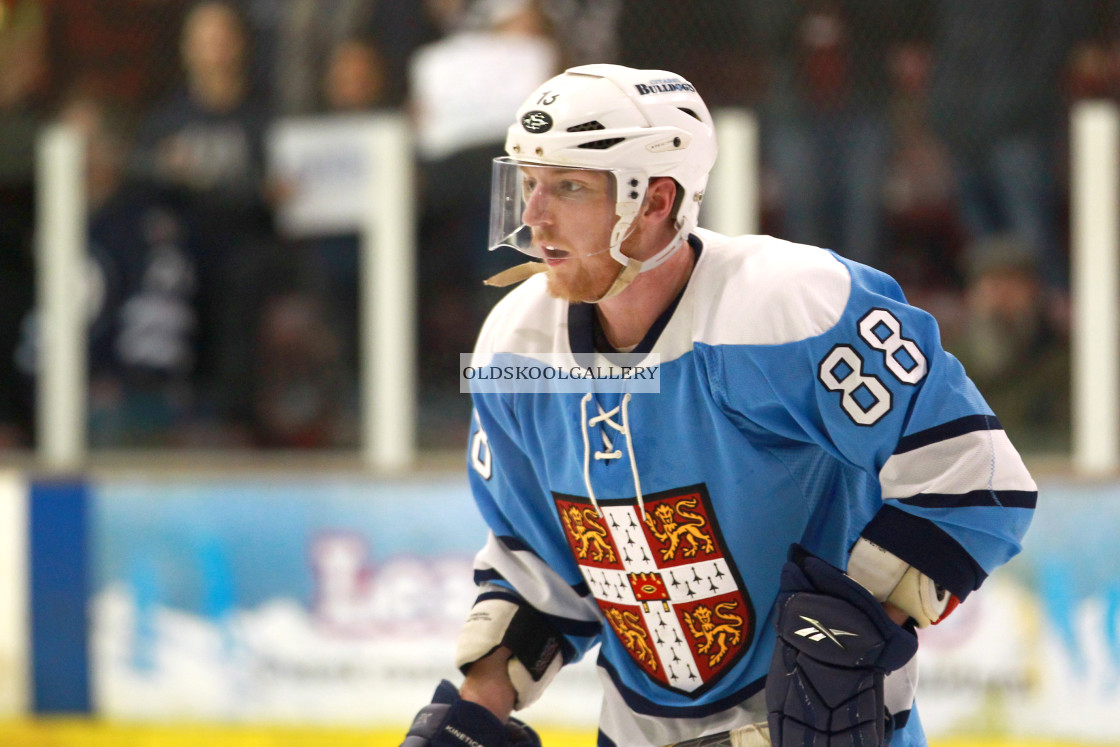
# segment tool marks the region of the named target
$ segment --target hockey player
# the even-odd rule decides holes
[[[510,355],[520,361],[606,360],[622,351],[659,363],[659,394],[590,384],[585,392],[477,389],[468,460],[471,489],[492,533],[474,565],[480,593],[460,637],[457,663],[466,676],[460,689],[445,681],[417,717],[404,745],[534,746],[537,736],[510,713],[535,701],[559,669],[597,645],[603,694],[598,745],[666,745],[731,731],[723,740],[704,744],[924,745],[915,703],[917,629],[937,623],[1018,550],[1036,502],[1036,486],[1002,428],[957,361],[941,349],[935,320],[908,303],[892,278],[826,250],[763,236],[726,237],[695,226],[716,148],[712,119],[690,83],[670,72],[590,64],[547,80],[522,106],[494,169],[491,243],[518,248],[535,259],[491,279],[500,284],[525,280],[495,307],[481,331],[472,364]]]

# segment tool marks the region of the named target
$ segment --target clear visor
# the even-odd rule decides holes
[[[604,232],[609,236],[609,229],[616,223],[617,177],[612,171],[574,167],[525,164],[506,157],[494,159],[492,174],[489,244],[490,251],[505,246],[537,258],[550,256],[546,246],[563,231],[573,230],[575,226],[594,229],[594,223],[601,220]],[[602,251],[608,251],[611,242],[607,241]]]

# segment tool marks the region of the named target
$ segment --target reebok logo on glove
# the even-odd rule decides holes
[[[826,639],[830,640],[842,649],[846,648],[837,637],[840,636],[853,636],[858,637],[858,634],[837,629],[833,629],[827,628],[818,621],[809,617],[803,615],[799,615],[800,619],[810,623],[811,627],[803,628],[794,631],[794,634],[816,642]]]

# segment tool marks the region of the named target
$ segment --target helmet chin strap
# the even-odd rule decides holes
[[[681,247],[686,243],[687,225],[682,225],[672,240],[653,256],[645,260],[638,260],[628,257],[621,252],[621,240],[608,250],[612,258],[621,265],[620,269],[612,284],[604,294],[596,299],[585,301],[587,303],[599,303],[619,294],[641,273],[658,267],[668,259]],[[543,261],[532,260],[506,269],[484,280],[485,285],[495,287],[506,287],[523,281],[536,274],[547,271],[548,267]]]
[[[538,273],[547,271],[548,267],[543,261],[532,260],[506,269],[484,280],[484,285],[495,287],[506,287],[521,282]]]
[[[598,303],[616,295],[626,288],[640,273],[653,269],[661,264],[685,243],[682,235],[678,234],[666,247],[648,260],[641,261],[626,257],[616,277],[609,289],[599,298],[586,301],[588,303]],[[539,273],[548,271],[548,267],[544,262],[533,260],[506,269],[484,280],[485,285],[495,287],[506,287],[523,281]],[[612,251],[612,259],[618,260]]]
[[[620,251],[621,242],[612,248],[610,252],[613,259],[621,264],[622,268],[611,286],[604,295],[588,303],[599,303],[619,294],[641,273],[651,270],[659,266],[667,260],[686,243],[686,238],[688,231],[687,222],[682,222],[676,234],[665,246],[651,257],[645,260],[638,260],[628,257]]]

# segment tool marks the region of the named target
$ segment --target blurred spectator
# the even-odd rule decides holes
[[[384,106],[386,93],[383,60],[376,46],[370,39],[354,38],[341,41],[330,55],[322,83],[323,112],[329,115],[341,115],[371,113]],[[346,341],[347,359],[352,360],[356,354],[354,343],[358,334],[357,313],[359,299],[358,288],[358,235],[351,233],[321,238],[311,242],[314,267],[321,282],[318,295],[323,299],[334,327]]]
[[[275,109],[286,114],[299,114],[313,112],[319,105],[320,86],[328,57],[341,40],[357,33],[368,21],[377,2],[370,0],[240,0],[254,30],[259,78],[269,81]]]
[[[1039,453],[1067,452],[1070,446],[1070,359],[1068,334],[1047,315],[1044,285],[1038,271],[1039,254],[1018,237],[999,233],[977,242],[968,251],[967,322],[960,335],[947,340],[946,348],[959,357],[1007,431],[1023,451]]]
[[[430,25],[424,7],[431,0],[406,2],[378,0],[235,0],[250,22],[256,51],[252,76],[266,89],[276,111],[286,114],[311,113],[319,104],[320,86],[332,51],[347,38],[366,37],[376,45],[382,57],[385,71],[383,98],[390,106],[404,103],[407,60],[417,47],[435,38],[439,31]]]
[[[341,365],[340,339],[336,331],[328,326],[325,313],[316,297],[303,293],[293,292],[270,300],[265,311],[259,342],[261,348],[256,375],[258,382],[254,398],[257,444],[266,447],[295,448],[319,448],[335,446],[342,442],[354,445],[354,434],[340,433],[339,428],[346,420],[343,407],[356,408],[356,403],[345,396],[353,381],[347,381]]]
[[[882,266],[884,254],[882,192],[890,141],[887,114],[887,56],[903,30],[894,17],[898,11],[889,0],[806,0],[788,3],[762,3],[753,12],[762,29],[771,71],[768,91],[762,106],[763,159],[777,179],[781,203],[780,232],[791,240],[818,245],[871,265]]]
[[[21,322],[34,302],[34,275],[32,245],[35,215],[34,188],[34,157],[37,132],[41,122],[48,75],[45,8],[38,0],[18,0],[0,5],[0,448],[29,446],[33,438],[33,402],[24,378],[18,374],[15,358],[21,334]]]
[[[178,201],[198,242],[201,328],[200,369],[214,416],[229,427],[226,435],[240,441],[245,425],[252,420],[252,374],[255,370],[255,340],[265,299],[292,274],[291,259],[274,238],[271,211],[264,192],[263,133],[269,122],[269,111],[251,88],[247,70],[249,50],[243,21],[233,6],[216,0],[195,4],[184,20],[180,44],[186,85],[150,114],[139,130],[134,157],[136,171]]]
[[[51,56],[54,67],[52,86],[55,91],[72,90],[79,87],[133,109],[145,109],[168,92],[174,84],[177,64],[175,34],[189,0],[49,0],[44,4],[50,11]]]
[[[409,74],[410,104],[415,118],[418,151],[422,161],[430,163],[471,148],[499,148],[504,141],[507,125],[501,113],[516,110],[514,90],[522,97],[529,78],[536,70],[550,73],[559,67],[559,54],[547,17],[535,0],[475,0],[460,18],[460,26],[442,39],[418,48],[411,61]]]
[[[197,329],[195,302],[197,283],[194,253],[187,227],[175,209],[153,192],[124,181],[128,150],[127,125],[122,114],[94,97],[77,93],[64,102],[58,120],[75,127],[86,143],[86,190],[89,214],[88,246],[94,290],[90,311],[89,370],[89,425],[91,446],[156,446],[176,443],[191,417]]]
[[[266,426],[268,443],[279,446],[356,446],[358,437],[359,393],[359,235],[353,231],[292,240],[302,258],[298,291],[277,300],[267,308],[262,339],[262,389],[258,394],[257,412]],[[329,56],[317,98],[323,100],[322,117],[361,117],[383,108],[386,93],[384,61],[375,45],[368,37],[341,40]],[[299,365],[297,351],[306,350],[308,360]]]
[[[455,32],[462,27],[468,7],[473,0],[420,0],[425,17],[432,25],[439,37],[445,36]]]
[[[255,211],[263,204],[261,193],[261,132],[268,122],[269,113],[250,88],[246,67],[247,48],[244,25],[231,5],[215,1],[196,4],[184,21],[180,46],[185,75],[185,86],[151,113],[140,131],[135,160],[141,174],[171,189],[179,191],[195,203],[208,203],[208,207]]]
[[[482,280],[508,264],[509,258],[487,253],[490,172],[493,157],[501,155],[507,127],[520,103],[539,83],[558,72],[559,52],[546,16],[534,0],[476,0],[462,17],[462,26],[441,40],[419,48],[411,61],[409,79],[420,170],[421,217],[419,243],[420,368],[425,377],[424,386],[458,393],[458,354],[470,351],[485,313],[501,292],[482,286]]]
[[[1080,40],[1071,53],[1067,72],[1069,100],[1073,101],[1084,99],[1120,99],[1120,0],[1090,0],[1092,5],[1088,33],[1085,38]]]
[[[704,13],[697,13],[696,5],[673,0],[647,0],[641,3],[623,3],[618,12],[617,28],[625,32],[618,35],[618,63],[642,69],[670,70],[683,76],[699,90],[710,108],[756,104],[760,85],[755,33],[750,21],[748,4],[738,0],[708,0],[704,5]]]
[[[624,7],[641,6],[621,0],[544,0],[541,6],[549,18],[562,55],[561,68],[578,65],[618,61],[620,53],[618,29],[623,28],[620,16]],[[683,3],[672,3],[669,7],[688,7]],[[658,48],[651,38],[648,46]],[[633,36],[628,25],[624,27],[628,29],[627,37]],[[662,52],[670,51],[668,47],[659,47]],[[655,67],[662,70],[663,64]]]
[[[740,0],[708,0],[699,13],[695,5],[674,0],[648,0],[642,3],[624,2],[617,9],[617,58],[601,58],[593,62],[614,61],[636,68],[670,70],[684,77],[697,88],[718,119],[720,107],[746,107],[756,111],[762,94],[764,64],[761,58],[762,22],[756,23],[756,13],[765,13],[776,4],[744,2]],[[763,179],[762,233],[771,228],[773,214],[772,179]]]
[[[1115,98],[1118,92],[1115,68],[1120,67],[1120,50],[1113,51],[1105,44],[1095,41],[1078,46],[1071,55],[1068,75],[1069,79],[1068,86],[1070,99],[1074,101],[1092,99]]]
[[[1061,288],[1068,282],[1068,268],[1059,228],[1058,148],[1066,132],[1062,84],[1067,62],[1076,41],[1084,36],[1089,19],[1088,4],[1082,0],[1055,3],[1048,0],[936,0],[932,41],[934,60],[930,105],[934,124],[953,157],[960,213],[970,241],[1008,231],[1020,236],[1038,254],[1039,270],[1048,285]]]
[[[384,105],[387,93],[384,60],[374,43],[369,38],[353,38],[341,41],[330,55],[322,84],[324,112],[333,115],[372,113]],[[334,328],[346,342],[347,359],[356,370],[356,340],[358,333],[357,313],[359,301],[358,284],[358,238],[355,233],[321,239],[314,243],[315,261],[324,283],[320,297],[324,299]]]
[[[929,44],[917,41],[897,45],[887,57],[891,95],[889,106],[891,146],[884,191],[885,227],[889,251],[884,252],[882,267],[898,280],[912,302],[929,310],[936,297],[947,295],[951,304],[965,284],[960,260],[963,232],[956,210],[955,183],[951,159],[944,144],[933,130],[929,116],[929,81],[933,60]]]
[[[383,57],[373,40],[355,37],[342,40],[330,53],[323,81],[323,107],[326,111],[336,113],[371,111],[382,106],[386,102],[387,86],[387,73]]]

